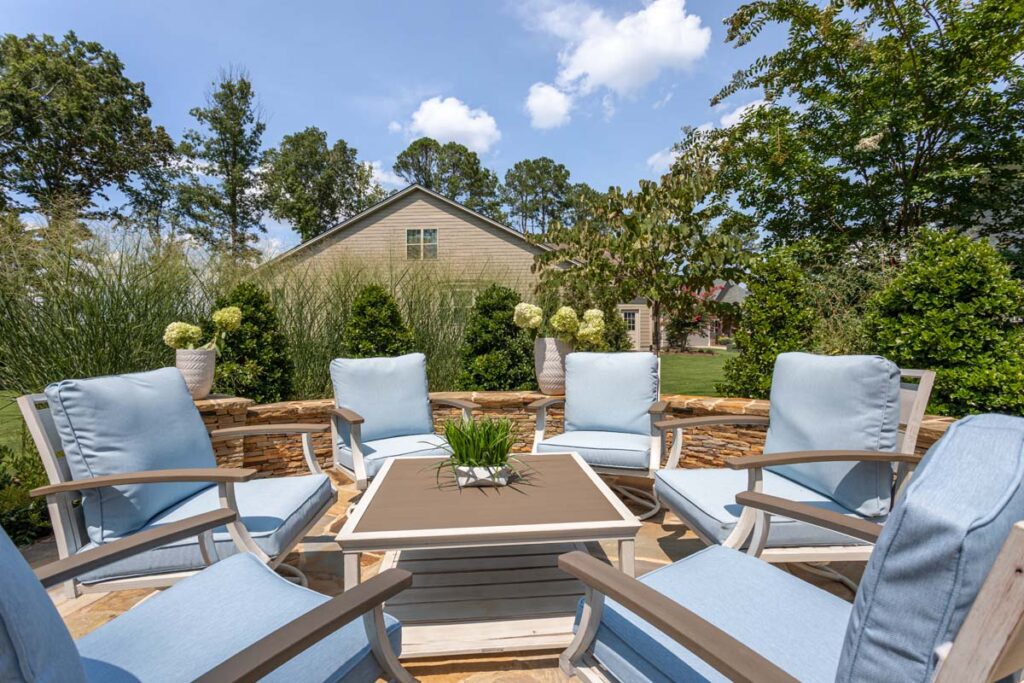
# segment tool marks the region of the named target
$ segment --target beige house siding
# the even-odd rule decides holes
[[[530,271],[536,254],[542,249],[471,213],[421,190],[414,190],[391,203],[354,220],[334,233],[307,244],[282,257],[282,261],[294,265],[333,268],[345,263],[354,263],[398,266],[430,264],[439,268],[455,280],[471,280],[485,277],[505,282],[525,293],[531,293],[538,277]],[[406,258],[406,230],[418,228],[438,230],[438,259],[419,260]]]

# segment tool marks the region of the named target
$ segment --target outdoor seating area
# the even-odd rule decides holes
[[[1024,0],[545,0],[262,3],[3,1],[0,37],[0,683],[560,683],[1000,683],[1024,677]]]
[[[0,620],[14,640],[2,651],[10,669],[53,680],[386,680],[464,680],[475,665],[519,672],[535,680],[563,676],[589,681],[996,680],[1024,663],[1016,635],[1024,623],[1024,583],[1018,577],[1024,525],[1024,419],[995,415],[969,417],[955,423],[922,460],[915,446],[933,373],[901,370],[882,357],[781,354],[776,363],[766,434],[763,455],[727,458],[725,470],[680,468],[686,430],[710,418],[655,420],[669,408],[660,398],[657,357],[641,353],[573,353],[566,360],[565,443],[545,436],[544,410],[556,399],[539,401],[533,455],[513,455],[509,422],[474,416],[477,403],[448,400],[461,414],[435,433],[423,355],[333,361],[335,394],[329,474],[322,472],[310,436],[332,428],[318,423],[244,426],[208,432],[179,370],[170,368],[128,375],[61,381],[19,401],[52,482],[32,492],[47,499],[56,534],[50,548],[37,550],[34,574],[5,535],[0,540],[0,560],[11,569],[0,582]],[[218,467],[211,444],[217,439],[275,432],[301,438],[308,475],[257,478],[256,469]],[[616,445],[619,433],[637,436],[636,452]],[[387,440],[410,444],[405,452],[378,448]],[[670,433],[674,439],[664,468],[660,453]],[[980,634],[996,643],[979,655]],[[707,523],[719,509],[732,520]]]

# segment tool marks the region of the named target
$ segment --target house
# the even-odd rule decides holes
[[[424,187],[414,184],[403,189],[325,232],[281,254],[268,264],[330,269],[346,262],[382,266],[400,266],[415,262],[436,265],[442,274],[453,282],[487,279],[498,281],[520,291],[525,299],[532,296],[538,277],[532,270],[535,256],[549,250],[547,246],[530,241],[523,234]],[[649,349],[651,345],[651,309],[642,299],[618,306],[625,321],[635,349]]]
[[[627,331],[636,350],[653,348],[653,320],[652,309],[647,300],[643,298],[637,298],[628,303],[618,305],[618,310],[625,320]],[[707,348],[720,346],[720,337],[732,337],[738,324],[738,316],[724,314],[705,318],[699,332],[690,334],[687,340],[687,348]],[[716,280],[714,287],[705,295],[716,303],[742,305],[749,294],[748,290],[740,284]],[[669,318],[662,316],[662,349],[668,349],[668,336],[664,330]]]

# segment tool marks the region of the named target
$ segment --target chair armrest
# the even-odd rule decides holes
[[[895,452],[887,452],[852,450],[837,450],[831,451],[824,450],[820,451],[802,451],[786,452],[729,458],[725,459],[725,464],[732,469],[746,469],[782,465],[822,462],[847,461],[882,462],[895,462],[918,463],[922,458],[915,454],[907,454]]]
[[[662,414],[668,411],[669,405],[667,401],[660,400],[651,404],[647,412],[651,415],[657,415]]]
[[[331,426],[327,423],[320,424],[312,423],[277,423],[279,424],[256,425],[218,429],[209,433],[212,441],[250,436],[277,434],[309,434],[327,431]]]
[[[334,407],[331,412],[333,416],[337,417],[350,424],[360,424],[364,423],[364,418],[354,411],[346,408],[338,407]]]
[[[39,487],[30,491],[30,495],[35,497],[121,485],[178,482],[205,482],[218,483],[222,482],[237,483],[249,481],[257,474],[257,470],[250,468],[218,468],[190,468],[143,471],[95,477]]]
[[[657,422],[654,426],[659,429],[690,428],[718,425],[759,426],[769,426],[769,418],[765,416],[727,415],[725,416],[709,416],[689,418],[673,418]]]
[[[463,410],[474,410],[482,408],[479,404],[467,400],[451,397],[438,396],[430,393],[429,398],[430,403],[434,405],[444,405],[462,409]]]
[[[737,495],[736,500],[740,505],[753,508],[842,533],[867,542],[875,543],[883,528],[881,525],[803,503],[762,493],[747,491]]]
[[[699,657],[731,680],[745,682],[795,683],[796,679],[746,645],[699,616],[631,577],[581,551],[574,551],[560,556],[558,562],[560,568],[596,591],[614,600]]]
[[[135,533],[129,536],[45,565],[35,570],[35,574],[44,587],[49,587],[129,556],[171,543],[227,524],[237,519],[237,513],[228,509],[219,509]]]
[[[196,680],[203,683],[238,681],[256,681],[348,623],[412,585],[412,574],[402,569],[390,569],[350,589],[283,626],[229,658]]]
[[[535,412],[545,410],[549,407],[562,403],[565,401],[564,397],[547,397],[549,398],[540,399],[531,403],[526,406],[526,411]]]

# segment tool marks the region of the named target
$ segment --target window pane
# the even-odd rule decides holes
[[[431,244],[423,244],[423,259],[436,259],[438,252],[438,245],[435,243]]]
[[[437,244],[437,229],[423,229],[423,240],[424,244]]]
[[[414,260],[419,260],[421,257],[421,245],[417,244],[407,244],[407,259]]]
[[[407,229],[407,244],[420,244],[421,240],[421,230],[417,229]]]
[[[636,311],[622,311],[622,315],[626,325],[627,331],[635,331],[636,327]]]

